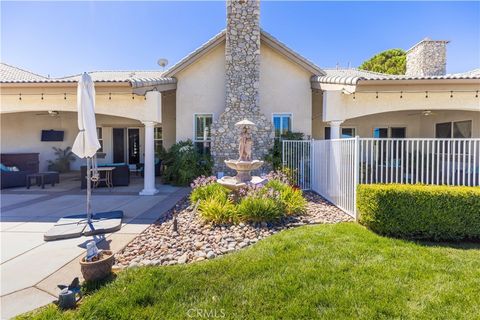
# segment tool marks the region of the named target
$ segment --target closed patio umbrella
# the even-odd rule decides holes
[[[79,132],[73,144],[72,150],[79,158],[86,158],[87,164],[87,219],[90,223],[92,217],[91,200],[91,179],[92,159],[101,146],[97,136],[96,122],[95,117],[95,91],[94,84],[90,76],[85,72],[78,83],[77,94],[78,124]],[[97,167],[95,163],[93,167]]]
[[[79,214],[66,216],[62,218],[49,230],[44,235],[44,240],[48,241],[79,237],[83,235],[88,236],[120,230],[123,216],[123,211],[118,211],[98,212],[93,215],[91,201],[92,163],[93,165],[94,177],[99,178],[96,169],[96,152],[101,146],[97,136],[95,113],[95,91],[94,84],[90,76],[85,72],[78,83],[77,96],[78,122],[79,132],[73,144],[72,150],[79,158],[86,158],[87,164],[87,210],[86,214]]]

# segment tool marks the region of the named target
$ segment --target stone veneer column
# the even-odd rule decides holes
[[[212,153],[215,163],[214,171],[227,171],[224,160],[229,159],[238,159],[238,144],[239,130],[233,125],[240,120],[247,119],[258,125],[253,130],[253,159],[263,159],[264,155],[272,148],[274,135],[272,121],[260,112],[259,101],[260,67],[260,27],[259,23],[260,7],[260,0],[227,0],[227,22],[225,55],[226,59],[226,100],[225,111],[216,119],[212,126]]]

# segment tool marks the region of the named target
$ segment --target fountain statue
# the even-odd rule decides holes
[[[258,169],[265,163],[260,160],[252,160],[252,152],[253,142],[250,127],[256,125],[252,122],[246,119],[236,123],[235,126],[240,127],[241,131],[239,141],[239,156],[238,160],[226,160],[224,161],[227,167],[234,169],[237,173],[236,177],[225,176],[218,180],[217,182],[226,187],[232,190],[236,190],[243,187],[248,183],[257,184],[265,182],[265,179],[257,176],[251,176],[251,171]]]

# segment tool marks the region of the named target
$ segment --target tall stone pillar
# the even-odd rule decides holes
[[[223,160],[230,159],[238,159],[238,144],[239,130],[233,124],[244,119],[248,119],[257,125],[253,130],[253,159],[262,159],[273,145],[274,134],[271,119],[260,112],[259,99],[260,73],[260,0],[227,0],[227,22],[225,56],[226,60],[226,95],[225,110],[212,125],[212,153],[215,163],[215,171],[228,171]]]

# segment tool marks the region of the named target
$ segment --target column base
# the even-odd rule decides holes
[[[140,194],[138,195],[145,196],[149,196],[154,195],[160,192],[159,191],[158,189],[144,189],[138,193]]]

